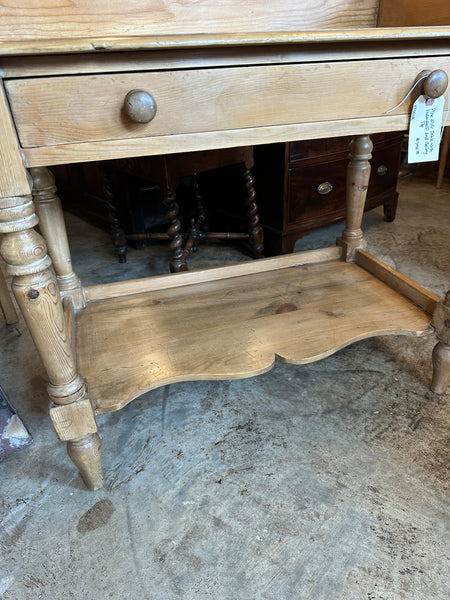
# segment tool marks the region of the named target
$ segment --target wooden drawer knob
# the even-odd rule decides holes
[[[423,84],[423,94],[430,98],[437,98],[443,95],[447,89],[449,81],[448,76],[445,71],[439,69],[431,72],[425,80]]]
[[[126,96],[124,102],[124,109],[128,117],[133,121],[137,123],[148,123],[155,117],[157,109],[156,103],[153,97],[147,92],[143,90],[131,90]]]

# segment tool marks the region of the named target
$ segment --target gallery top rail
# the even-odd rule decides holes
[[[323,30],[292,32],[257,33],[203,34],[148,36],[77,37],[56,39],[0,40],[0,56],[16,56],[85,53],[94,53],[132,51],[208,48],[247,46],[291,45],[317,43],[387,42],[391,43],[418,40],[435,40],[450,39],[450,26],[444,27],[427,27],[377,28],[342,30]]]

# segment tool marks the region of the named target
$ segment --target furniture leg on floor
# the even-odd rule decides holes
[[[439,393],[445,393],[450,381],[450,290],[446,295],[445,299],[437,305],[433,317],[433,322],[439,342],[436,345],[433,351],[433,377],[431,387],[432,391]]]
[[[0,232],[4,233],[0,249],[9,273],[13,275],[12,289],[48,375],[47,388],[51,403],[50,414],[58,437],[69,442],[69,447],[73,444],[78,445],[81,437],[83,442],[78,451],[77,464],[89,489],[101,487],[103,481],[98,459],[94,469],[92,455],[100,451],[98,446],[89,445],[87,441],[97,430],[95,414],[89,400],[85,380],[77,373],[74,335],[72,331],[74,310],[71,298],[66,298],[63,305],[57,280],[44,238],[34,228],[38,223],[31,195],[2,198],[0,206],[4,207],[0,212]]]
[[[196,250],[201,240],[248,240],[251,254],[256,258],[261,258],[264,250],[264,236],[259,217],[252,169],[254,164],[252,146],[201,152],[184,153],[119,161],[110,165],[104,165],[105,191],[110,218],[113,241],[120,262],[126,262],[126,240],[169,240],[172,257],[170,264],[170,272],[181,272],[188,269],[187,261],[191,252]],[[243,189],[243,200],[245,207],[247,222],[247,233],[223,233],[206,231],[207,221],[199,179],[201,173],[233,165],[240,166]],[[124,230],[116,217],[119,199],[115,191],[119,173],[137,176],[152,182],[161,189],[162,199],[165,207],[168,226],[168,233],[125,234]],[[193,195],[198,213],[190,219],[190,227],[183,232],[177,191],[182,177],[190,177],[192,181]]]

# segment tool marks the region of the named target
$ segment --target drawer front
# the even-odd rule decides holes
[[[348,159],[340,159],[323,164],[307,165],[300,167],[295,166],[288,169],[288,188],[287,217],[286,224],[288,228],[294,228],[303,225],[310,225],[322,220],[331,220],[335,217],[344,216],[345,210],[346,174]]]
[[[322,139],[297,141],[289,143],[289,161],[294,162],[300,160],[310,160],[326,162],[330,159],[330,155],[335,155],[340,154],[347,157],[349,153],[349,148],[350,142],[353,136],[344,136],[342,137],[331,137]],[[390,143],[402,136],[402,134],[389,132],[387,133],[377,133],[370,136],[374,146],[374,155],[377,150],[378,146]]]
[[[382,194],[390,190],[396,190],[402,146],[402,138],[395,138],[391,143],[374,146],[373,157],[371,161],[371,174],[369,182],[368,195],[368,199]]]
[[[332,158],[328,157],[328,161],[312,163],[307,162],[295,163],[288,169],[288,178],[287,227],[292,229],[301,226],[306,226],[322,222],[329,222],[345,216],[346,176],[348,157],[340,158]],[[394,193],[396,188],[401,149],[402,138],[397,136],[391,143],[383,143],[374,147],[373,156],[371,163],[371,172],[367,195],[368,204],[377,205],[376,198],[389,192]]]
[[[21,143],[24,148],[72,143],[228,130],[300,123],[381,116],[406,94],[418,73],[424,69],[442,68],[450,71],[450,57],[423,58],[286,65],[265,65],[261,66],[80,76],[70,76],[7,80],[5,84]],[[150,123],[135,123],[124,113],[124,99],[128,92],[136,89],[144,90],[153,96],[157,106],[156,115]],[[406,101],[394,114],[407,114],[410,106]]]
[[[334,137],[311,140],[306,140],[291,142],[289,146],[289,160],[292,162],[311,159],[325,161],[329,160],[330,155],[339,154],[348,155],[349,151],[349,146],[352,136],[344,136],[342,137]]]

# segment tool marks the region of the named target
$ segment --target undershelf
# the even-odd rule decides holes
[[[88,380],[90,396],[99,414],[119,409],[144,392],[173,382],[206,379],[230,379],[248,377],[268,371],[276,360],[302,365],[328,356],[352,342],[378,335],[395,334],[422,335],[430,330],[431,316],[357,264],[343,262],[339,259],[328,260],[325,252],[325,261],[308,264],[293,264],[293,256],[252,262],[246,274],[240,274],[240,266],[214,269],[215,277],[208,271],[168,276],[154,279],[163,282],[160,288],[136,293],[129,286],[127,295],[91,301],[77,317],[77,341],[80,372]],[[336,249],[332,250],[328,256],[336,256]],[[91,297],[97,296],[91,287]]]

